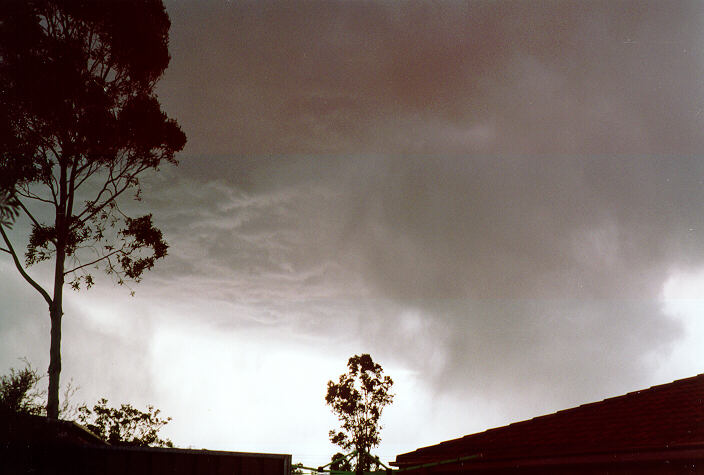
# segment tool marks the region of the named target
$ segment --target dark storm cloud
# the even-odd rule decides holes
[[[237,163],[228,163],[234,179],[252,167],[268,165],[277,157],[301,154],[488,152],[539,153],[698,152],[701,142],[696,132],[702,124],[700,4],[678,2],[472,2],[228,2],[171,2],[169,10],[173,23],[171,45],[173,60],[162,87],[162,96],[190,134],[189,151],[196,155],[236,155]]]
[[[202,234],[187,237],[223,284],[237,275],[230,297],[258,294],[260,303],[278,299],[277,315],[304,306],[306,291],[317,301],[338,298],[345,292],[324,293],[325,284],[339,288],[359,283],[360,306],[384,315],[360,317],[366,336],[424,369],[437,383],[466,389],[469,380],[495,396],[512,387],[530,391],[548,384],[554,397],[572,402],[600,391],[629,389],[646,377],[646,359],[667,349],[679,336],[677,325],[661,314],[659,300],[662,284],[672,270],[701,264],[704,250],[704,171],[702,163],[704,115],[702,5],[698,2],[223,2],[170,2],[172,64],[159,90],[169,113],[178,118],[190,138],[180,173],[202,182],[217,180],[224,189],[201,196]],[[435,340],[434,357],[414,351],[416,338]],[[417,314],[420,324],[403,328],[406,313]],[[240,197],[222,191],[233,185],[245,190]]]

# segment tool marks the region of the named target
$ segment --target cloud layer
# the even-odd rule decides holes
[[[546,386],[559,402],[631,387],[646,379],[654,358],[665,353],[682,333],[676,322],[663,315],[659,301],[663,283],[674,269],[700,265],[704,241],[704,168],[698,154],[703,150],[701,8],[697,2],[472,2],[226,2],[171,2],[173,61],[160,90],[169,111],[179,119],[191,138],[179,172],[201,183],[220,183],[193,208],[201,216],[188,238],[201,255],[190,272],[202,274],[204,268],[223,299],[263,309],[273,321],[294,321],[311,331],[329,333],[344,321],[371,342],[415,366],[440,387],[480,390],[489,397],[503,397],[514,387],[540,399]]]
[[[171,109],[190,133],[189,152],[196,154],[221,154],[239,159],[228,166],[231,173],[242,174],[276,160],[270,156],[378,153],[506,153],[531,154],[699,153],[702,102],[700,5],[695,2],[542,2],[474,2],[468,5],[457,2],[225,2],[212,0],[198,3],[171,2],[173,60],[161,90]]]

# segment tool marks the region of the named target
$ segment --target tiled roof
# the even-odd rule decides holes
[[[459,438],[397,456],[394,466],[405,467],[472,456],[483,461],[555,457],[571,457],[587,455],[662,451],[666,450],[704,448],[704,373],[690,378],[684,379],[569,409]]]

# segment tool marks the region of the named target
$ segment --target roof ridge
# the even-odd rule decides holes
[[[690,422],[704,420],[704,413],[700,418],[699,409],[702,399],[693,394],[704,382],[704,372],[697,375],[606,398],[481,431],[421,448],[398,456],[397,459],[445,455],[468,450],[516,449],[520,446],[544,449],[553,446],[560,451],[569,447],[557,448],[568,440],[581,445],[582,450],[593,451],[630,447],[635,448],[655,447],[659,444],[674,445],[704,442],[704,430],[692,432]],[[674,432],[657,429],[662,423],[675,424]],[[660,423],[653,419],[653,414],[659,414]],[[684,403],[693,398],[694,404]],[[596,427],[600,435],[593,435]]]

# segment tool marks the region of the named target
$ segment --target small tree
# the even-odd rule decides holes
[[[174,154],[184,147],[186,139],[179,126],[162,111],[153,89],[169,63],[168,43],[169,19],[161,0],[86,1],[82,0],[1,0],[0,5],[0,239],[0,250],[9,256],[21,277],[42,296],[48,306],[51,325],[47,416],[57,418],[59,414],[59,380],[61,369],[61,327],[65,284],[76,290],[94,285],[93,270],[101,268],[121,284],[129,280],[139,282],[141,275],[167,254],[167,245],[149,213],[139,217],[128,216],[118,201],[128,194],[141,201],[139,176],[147,170],[157,170],[163,162],[175,164]],[[30,230],[23,256],[5,231],[19,210]],[[43,284],[28,273],[28,267],[46,261],[52,263],[52,282]]]
[[[19,370],[11,368],[9,374],[0,376],[0,411],[22,414],[41,415],[44,409],[43,392],[38,388],[38,384],[42,378],[31,366],[29,362],[25,361],[25,367]]]
[[[370,450],[379,445],[381,426],[379,422],[384,407],[393,402],[393,395],[390,391],[393,384],[391,377],[384,375],[382,367],[373,361],[369,354],[351,356],[347,363],[348,371],[340,376],[338,382],[328,381],[325,400],[341,423],[340,430],[331,430],[329,434],[331,442],[346,450],[356,450],[355,468],[358,472],[370,470],[376,463],[369,455]]]
[[[141,446],[173,447],[171,440],[159,438],[158,432],[171,421],[171,417],[163,418],[159,417],[160,411],[149,404],[146,412],[141,411],[128,404],[122,404],[119,408],[109,407],[107,399],[102,398],[91,409],[84,405],[79,408],[78,422],[112,445]]]

